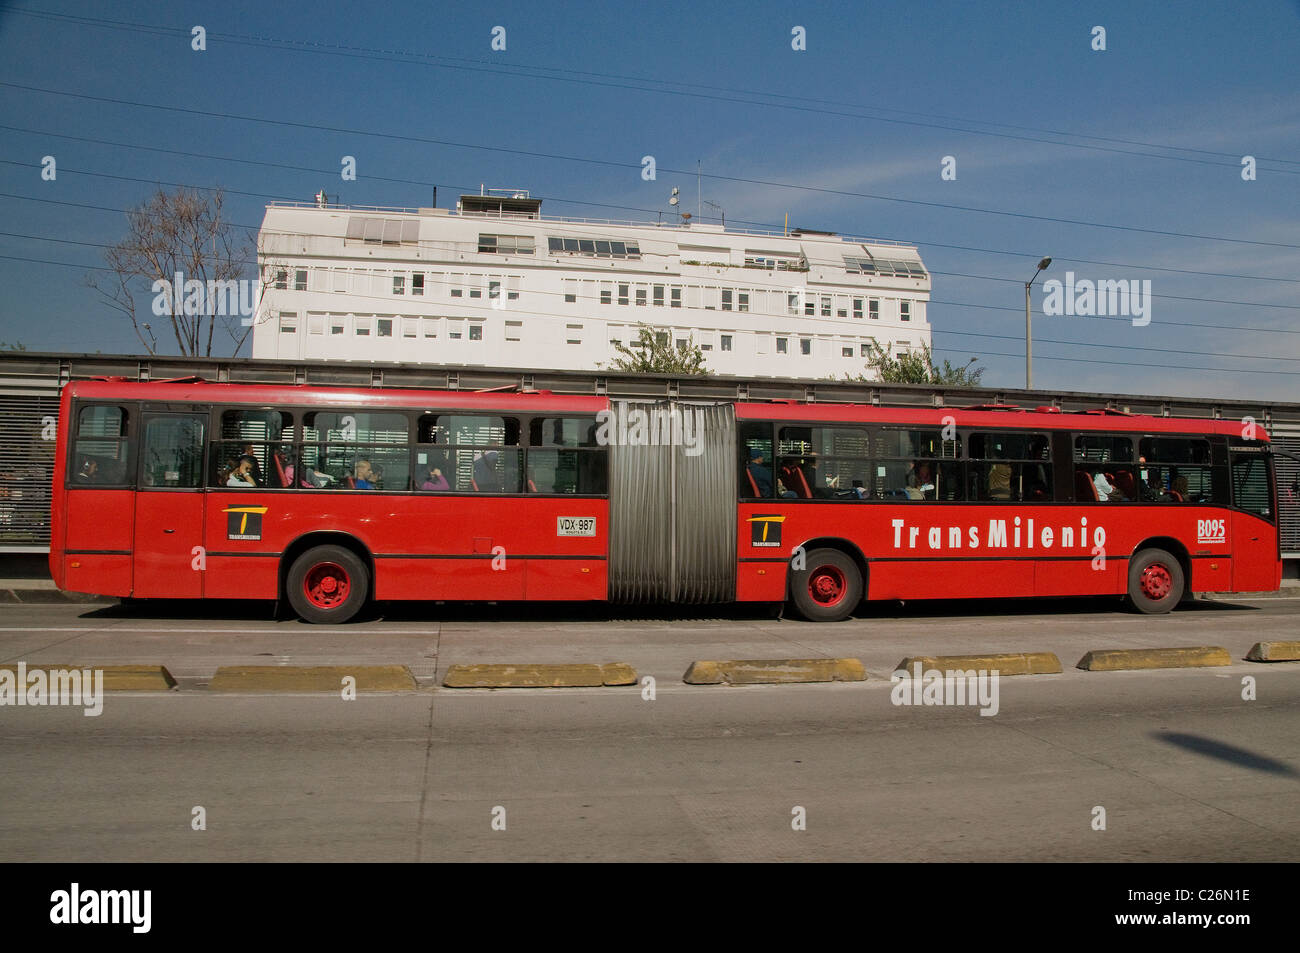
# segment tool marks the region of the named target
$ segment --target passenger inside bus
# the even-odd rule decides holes
[[[239,458],[230,470],[226,480],[226,486],[239,488],[246,487],[255,487],[259,485],[253,475],[253,467],[257,461],[251,454],[243,454]]]
[[[75,477],[76,482],[88,484],[92,484],[97,482],[96,477],[99,467],[97,461],[91,458],[85,458],[78,472]]]
[[[358,459],[354,466],[353,475],[348,478],[348,484],[350,488],[363,489],[373,489],[376,485],[377,477],[369,459],[364,457]]]
[[[932,500],[936,499],[936,487],[937,483],[932,462],[925,460],[918,460],[910,463],[906,481],[906,498],[917,500],[927,499]]]
[[[756,497],[767,498],[772,496],[773,482],[773,473],[765,464],[764,452],[760,449],[752,449],[749,454],[749,461],[747,468],[752,489]]]
[[[444,475],[441,467],[437,465],[430,465],[425,471],[425,475],[420,487],[421,490],[430,491],[446,491],[450,489],[449,483]]]
[[[474,487],[477,492],[501,492],[502,488],[501,481],[496,471],[496,465],[499,455],[497,451],[491,450],[483,452],[473,463],[473,477]]]

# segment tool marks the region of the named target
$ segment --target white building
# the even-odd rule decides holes
[[[931,282],[915,248],[898,243],[852,240],[806,229],[782,233],[746,231],[705,224],[668,225],[542,217],[539,200],[517,192],[462,196],[456,210],[363,208],[279,203],[269,206],[258,238],[261,274],[270,276],[252,334],[254,358],[355,360],[588,370],[609,366],[618,355],[610,342],[633,343],[642,323],[675,342],[695,341],[705,352],[707,370],[728,375],[819,378],[861,374],[872,339],[901,353],[931,342],[926,310]]]

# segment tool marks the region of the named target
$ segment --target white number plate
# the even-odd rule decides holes
[[[596,532],[596,517],[557,517],[557,536],[595,537]]]

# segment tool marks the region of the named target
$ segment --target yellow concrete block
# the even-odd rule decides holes
[[[834,659],[780,659],[713,661],[694,661],[683,676],[683,681],[689,684],[729,684],[733,685],[798,683],[842,681],[861,681],[866,679],[866,671],[860,660],[852,658]]]
[[[406,666],[399,665],[357,666],[224,666],[219,668],[208,686],[210,691],[253,692],[341,693],[345,689],[344,678],[349,677],[355,679],[355,691],[360,692],[390,692],[413,691],[418,687],[414,678]]]
[[[1086,653],[1075,667],[1089,671],[1108,671],[1171,668],[1226,666],[1233,664],[1225,648],[1214,646],[1172,648],[1096,650]]]
[[[452,665],[446,674],[443,685],[450,688],[499,688],[598,687],[609,685],[629,685],[637,683],[636,671],[627,663],[612,663],[603,665],[591,663],[546,664],[542,663]]]
[[[1246,660],[1271,662],[1278,661],[1295,661],[1300,660],[1300,641],[1269,641],[1256,643],[1246,655]]]
[[[19,664],[23,664],[26,674],[39,670],[45,672],[48,682],[51,672],[59,673],[73,670],[82,671],[88,670],[102,672],[102,691],[128,691],[133,692],[168,691],[177,685],[176,681],[163,665],[113,665],[40,663],[36,664],[19,663],[0,664],[0,669],[11,671],[18,677]]]
[[[1044,674],[1058,674],[1063,671],[1062,664],[1056,654],[1049,652],[1030,652],[1026,653],[1004,653],[940,656],[906,657],[895,668],[912,674],[917,663],[921,664],[922,674],[931,670],[990,671],[997,670],[1000,676]]]

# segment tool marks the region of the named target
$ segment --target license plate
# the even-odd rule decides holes
[[[596,532],[596,517],[557,517],[557,536],[594,537]]]

